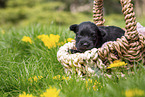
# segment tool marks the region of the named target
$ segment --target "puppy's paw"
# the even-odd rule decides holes
[[[70,49],[67,51],[71,54],[78,53],[80,53],[80,51],[72,49]]]

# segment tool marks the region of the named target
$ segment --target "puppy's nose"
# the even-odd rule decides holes
[[[89,45],[86,41],[84,44],[83,42],[83,46],[87,47]]]

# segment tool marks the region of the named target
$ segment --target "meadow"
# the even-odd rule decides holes
[[[133,73],[129,74],[126,71],[125,77],[113,78],[109,78],[102,76],[98,78],[93,76],[89,77],[82,78],[77,76],[76,74],[72,74],[71,77],[64,73],[63,67],[57,60],[57,52],[60,46],[69,41],[68,38],[74,39],[74,35],[67,27],[51,25],[46,25],[36,24],[34,25],[30,25],[24,28],[18,29],[13,28],[8,30],[7,29],[1,30],[0,41],[0,93],[1,97],[32,97],[32,95],[35,97],[59,97],[57,96],[64,97],[137,97],[141,97],[145,96],[145,68],[142,63],[138,63],[139,67],[137,70],[136,65],[134,63]]]
[[[70,42],[71,39],[74,39],[75,35],[74,33],[69,31],[69,26],[74,23],[79,23],[83,21],[92,21],[92,14],[80,13],[73,14],[69,12],[61,11],[52,11],[62,7],[64,5],[57,2],[53,5],[53,3],[47,4],[43,4],[40,6],[33,6],[33,9],[26,7],[22,6],[22,12],[16,6],[12,8],[10,7],[15,4],[12,0],[9,4],[10,8],[7,8],[7,10],[0,10],[0,13],[4,13],[0,17],[0,25],[1,23],[0,32],[0,97],[62,97],[145,97],[145,66],[141,63],[134,63],[133,67],[124,72],[125,77],[116,77],[115,70],[113,77],[109,78],[104,76],[96,77],[97,76],[81,77],[77,76],[77,74],[68,75],[64,73],[63,66],[58,62],[57,57],[57,52],[59,48],[65,43]],[[124,28],[125,24],[123,15],[117,14],[112,14],[104,17],[106,20],[105,25],[115,25]],[[143,26],[145,26],[144,18],[136,18]],[[12,16],[11,14],[12,10],[15,10]],[[48,13],[44,12],[48,9]],[[36,16],[37,11],[42,13],[38,13]],[[128,67],[131,64],[127,63]],[[117,66],[117,70],[119,70]]]

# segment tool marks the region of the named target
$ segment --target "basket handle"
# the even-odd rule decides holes
[[[133,42],[139,39],[138,33],[136,29],[137,28],[136,23],[137,25],[136,21],[135,12],[134,14],[133,7],[133,3],[132,5],[131,0],[120,0],[122,8],[122,11],[124,15],[124,17],[126,24],[125,28],[126,30],[126,34],[125,35],[128,40],[130,40],[130,42]]]
[[[103,0],[94,0],[93,11],[93,19],[94,23],[98,26],[103,26],[104,25],[104,21],[105,21],[103,18]]]

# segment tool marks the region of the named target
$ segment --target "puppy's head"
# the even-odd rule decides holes
[[[76,47],[78,51],[83,52],[87,50],[89,50],[96,47],[98,48],[99,47],[102,45],[102,37],[101,33],[98,28],[94,23],[90,22],[82,22],[82,23],[78,25],[76,24],[70,26],[70,29],[72,32],[73,30],[76,35]]]

